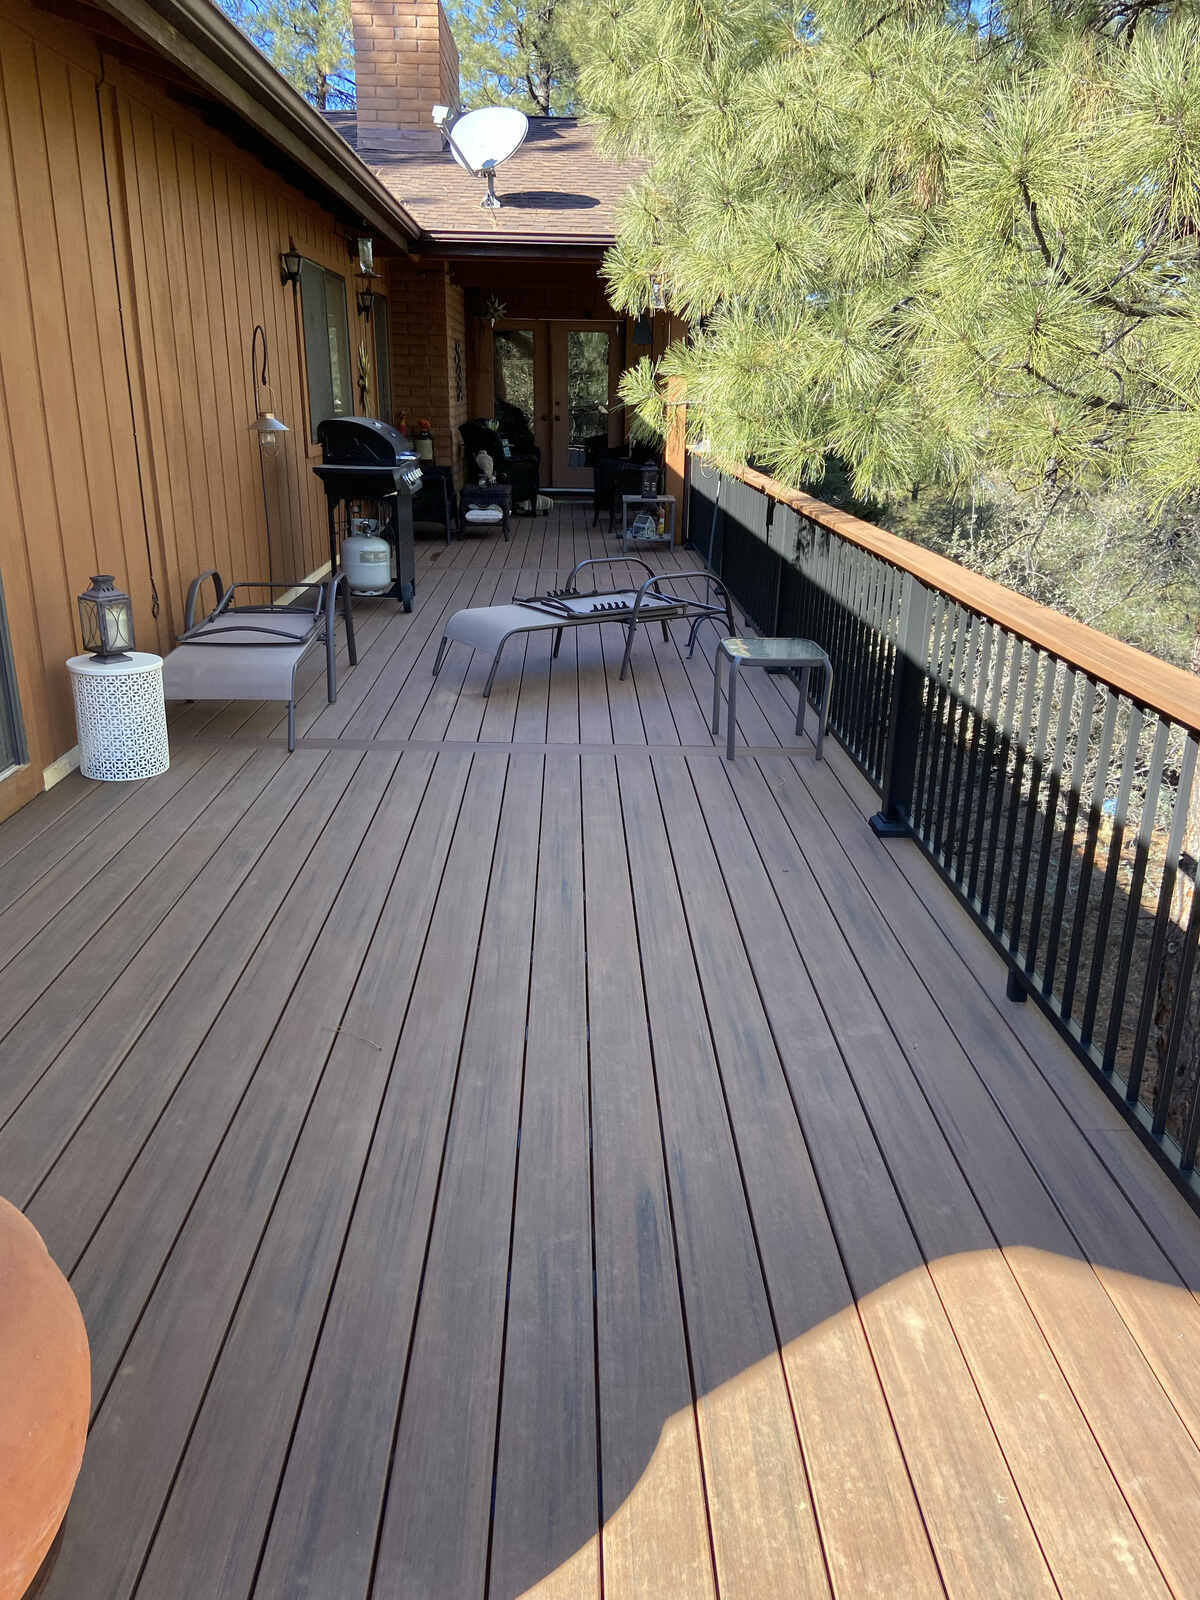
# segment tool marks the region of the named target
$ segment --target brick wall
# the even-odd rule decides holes
[[[459,101],[459,57],[453,37],[439,0],[351,0],[355,50],[358,123],[408,128],[432,128],[432,106],[439,103],[457,108]]]
[[[390,320],[394,418],[404,417],[410,433],[422,417],[430,422],[434,436],[436,462],[454,467],[456,483],[462,483],[463,451],[457,425],[468,417],[466,382],[462,402],[456,398],[454,342],[462,342],[465,380],[466,340],[465,296],[461,287],[451,282],[447,264],[404,258],[386,262]]]

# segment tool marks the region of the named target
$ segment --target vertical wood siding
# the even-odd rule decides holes
[[[269,338],[273,408],[291,427],[267,473],[275,574],[304,575],[327,560],[323,495],[314,475],[298,302],[279,279],[279,253],[293,236],[301,252],[347,277],[352,361],[357,363],[360,335],[346,225],[169,97],[165,87],[100,53],[86,33],[13,0],[0,0],[0,570],[8,605],[29,754],[29,768],[0,783],[0,817],[41,789],[42,770],[76,742],[65,658],[77,651],[75,596],[95,571],[112,571],[134,596],[138,645],[164,651],[181,625],[186,587],[197,571],[214,565],[226,576],[266,576],[267,548],[250,360],[251,330],[261,321]]]

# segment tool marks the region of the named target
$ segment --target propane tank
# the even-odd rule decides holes
[[[379,595],[387,593],[391,585],[391,550],[387,541],[374,535],[361,535],[357,533],[341,541],[341,558],[343,569],[352,592],[364,595]]]

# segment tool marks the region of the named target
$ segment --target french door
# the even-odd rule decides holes
[[[597,456],[622,437],[623,429],[616,409],[620,359],[617,324],[590,323],[573,325],[555,322],[550,325],[551,428],[552,485],[564,489],[592,489],[592,465]]]
[[[607,445],[619,443],[623,435],[622,417],[617,407],[617,383],[621,368],[620,323],[603,321],[564,322],[535,319],[507,319],[496,326],[493,333],[494,414],[501,423],[501,433],[515,446],[521,433],[527,431],[541,449],[541,481],[544,488],[591,490],[593,460]]]

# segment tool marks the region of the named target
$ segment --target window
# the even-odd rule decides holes
[[[390,339],[388,301],[381,296],[375,295],[372,308],[372,324],[374,332],[375,356],[376,406],[378,419],[390,424],[393,419],[390,356]]]
[[[310,423],[314,442],[318,424],[329,416],[353,414],[353,378],[350,359],[345,278],[313,262],[304,259],[301,264],[301,294]]]
[[[11,651],[3,592],[0,585],[0,775],[26,762],[28,758],[17,696],[15,669]]]

